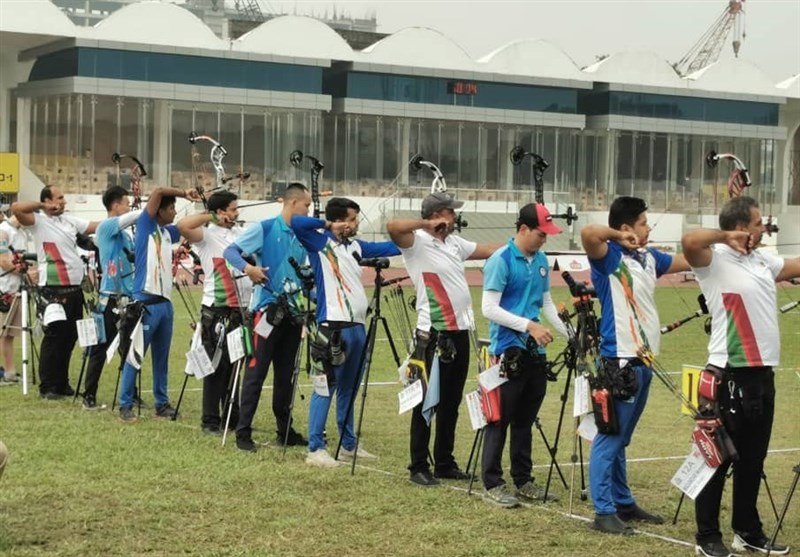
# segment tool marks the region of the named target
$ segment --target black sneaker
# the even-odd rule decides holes
[[[250,437],[244,438],[236,438],[236,445],[238,449],[242,451],[247,452],[255,453],[258,449],[256,445]]]
[[[411,482],[421,486],[427,487],[431,487],[440,485],[440,483],[428,470],[424,470],[419,472],[411,473],[409,478]]]
[[[776,543],[770,545],[770,540],[762,531],[754,535],[739,532],[735,532],[732,544],[733,549],[737,551],[754,551],[764,553],[769,553],[772,555],[784,555],[789,553],[790,547]]]
[[[221,432],[220,426],[210,425],[203,425],[201,429],[203,433],[210,435],[221,435],[222,431]]]
[[[160,406],[156,406],[155,413],[156,417],[162,418],[173,419],[176,415],[175,409],[168,402]]]
[[[283,433],[278,432],[276,437],[276,441],[279,446],[284,446],[284,444],[287,446],[307,446],[308,442],[302,435],[293,429],[290,429],[288,433],[288,437]]]
[[[711,541],[695,545],[695,551],[696,555],[707,557],[734,557],[734,554],[731,553],[722,541]]]
[[[132,424],[138,422],[138,416],[134,411],[132,406],[128,406],[124,407],[120,407],[119,413],[119,417],[121,421]]]
[[[456,466],[447,469],[434,471],[434,477],[440,479],[466,480],[470,480],[471,476]]]
[[[596,515],[591,526],[594,529],[605,533],[621,535],[634,535],[634,529],[621,520],[615,513],[610,515]]]
[[[638,521],[653,524],[664,524],[664,519],[660,516],[651,514],[644,510],[634,503],[633,505],[623,506],[619,506],[617,509],[617,516],[624,522]]]
[[[40,398],[45,400],[49,400],[53,401],[57,400],[61,400],[65,398],[65,395],[56,392],[50,391],[40,393]]]
[[[68,383],[65,388],[61,391],[58,393],[66,396],[73,396],[75,395],[75,391]]]
[[[85,395],[83,399],[83,403],[82,405],[84,410],[94,411],[97,410],[102,410],[106,408],[105,404],[98,405],[94,396],[92,395]]]

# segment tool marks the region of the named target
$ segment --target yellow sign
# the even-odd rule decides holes
[[[0,192],[5,193],[18,193],[20,185],[19,168],[19,155],[16,153],[0,153]]]
[[[703,368],[695,366],[683,365],[682,368],[682,393],[695,407],[699,407],[698,392],[698,386],[700,378],[700,374]],[[681,413],[689,415],[693,415],[693,411],[688,408],[685,404],[682,404]]]

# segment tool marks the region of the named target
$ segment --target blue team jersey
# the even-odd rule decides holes
[[[119,294],[132,297],[134,278],[133,273],[133,265],[128,257],[128,253],[135,254],[134,242],[130,233],[125,229],[120,228],[120,217],[112,217],[104,220],[100,223],[96,231],[96,240],[100,253],[100,260],[102,272],[102,278],[100,288],[100,293],[111,294]]]
[[[501,293],[500,307],[515,315],[523,317],[536,322],[540,322],[540,311],[543,305],[544,294],[550,290],[549,266],[545,253],[540,250],[529,258],[520,252],[512,239],[507,244],[495,252],[487,261],[484,267],[484,290]],[[500,355],[507,349],[514,346],[525,348],[528,336],[528,332],[519,332],[491,321],[489,326],[491,343],[490,352],[495,355]],[[539,347],[540,353],[544,353],[544,349]]]
[[[365,323],[368,301],[361,279],[363,269],[354,254],[359,258],[389,257],[400,255],[400,251],[393,242],[369,242],[358,240],[339,241],[330,231],[320,232],[325,224],[324,220],[310,217],[296,216],[292,218],[292,227],[306,249],[315,277],[318,322],[344,322]]]
[[[591,270],[591,279],[597,292],[601,307],[600,333],[601,339],[600,349],[601,355],[611,358],[636,358],[640,349],[645,347],[657,355],[660,345],[660,323],[654,299],[654,292],[657,278],[669,270],[673,257],[651,248],[630,251],[616,242],[608,242],[608,253],[601,259],[589,259]]]
[[[170,299],[173,280],[172,275],[172,244],[178,241],[180,237],[177,227],[173,224],[162,227],[157,224],[155,217],[151,217],[147,210],[143,210],[137,221],[134,243],[135,247],[135,260],[133,294],[136,300],[146,300],[158,297]]]
[[[306,252],[290,227],[284,221],[280,216],[276,218],[267,219],[249,226],[233,244],[240,248],[244,256],[253,256],[258,266],[267,268],[266,274],[269,282],[265,285],[255,285],[250,307],[253,311],[258,310],[275,301],[279,295],[287,291],[294,292],[299,291],[301,284],[294,269],[289,262],[289,258],[293,258],[299,265],[306,261]]]

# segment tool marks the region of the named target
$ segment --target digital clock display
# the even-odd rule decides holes
[[[478,91],[478,86],[476,82],[460,81],[450,81],[447,85],[447,90],[448,94],[461,95],[476,95]]]

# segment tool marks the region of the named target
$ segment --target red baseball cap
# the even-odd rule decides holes
[[[535,203],[531,203],[521,207],[516,224],[524,224],[530,228],[535,228],[543,232],[548,235],[555,235],[559,234],[563,231],[553,223],[553,219],[549,211],[543,204]]]

